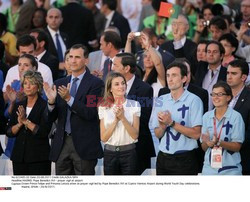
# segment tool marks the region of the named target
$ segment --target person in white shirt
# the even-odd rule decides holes
[[[34,56],[34,54],[36,46],[36,42],[34,37],[29,35],[24,35],[18,39],[17,44],[17,48],[19,56],[23,55],[24,54],[29,54]],[[11,84],[14,80],[20,80],[19,76],[18,65],[15,65],[8,70],[5,81],[3,87],[3,92],[7,91],[6,90],[6,86]],[[47,82],[51,87],[53,83],[52,74],[52,73],[49,67],[46,65],[42,63],[38,62],[38,67],[37,71],[41,73],[42,76],[44,81]],[[7,99],[7,98],[4,92],[4,98]]]
[[[102,142],[104,142],[104,175],[136,175],[137,156],[135,148],[136,147],[135,143],[138,141],[139,131],[139,127],[141,108],[139,102],[132,100],[126,99],[125,95],[127,86],[125,77],[121,74],[117,72],[112,72],[108,74],[106,81],[104,97],[100,103],[99,110],[101,137]]]

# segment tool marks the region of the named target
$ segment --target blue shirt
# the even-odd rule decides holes
[[[76,81],[77,85],[77,91],[78,89],[78,88],[85,74],[86,70],[82,73],[82,74],[77,77],[79,79]],[[74,97],[71,96],[70,100],[66,103],[71,107],[73,105],[74,101]],[[70,89],[71,89],[74,77],[75,78],[77,78],[72,75],[71,78],[70,85]]]
[[[159,97],[156,103],[155,112],[152,124],[153,128],[159,127],[159,124],[157,116],[158,112],[164,111],[168,110],[171,114],[172,120],[184,126],[189,127],[201,126],[202,124],[203,106],[202,102],[200,98],[186,90],[184,92],[178,100],[173,99],[170,93]],[[198,147],[197,140],[188,137],[178,132],[172,127],[167,127],[166,131],[160,142],[159,150],[165,153],[172,154],[181,153],[192,150]]]
[[[222,141],[243,143],[245,135],[245,126],[241,114],[229,107],[223,117],[219,122],[216,118],[216,130],[218,135],[222,126],[222,130],[220,138]],[[204,175],[242,175],[242,168],[240,164],[241,160],[240,153],[236,152],[229,151],[225,149],[222,150],[222,168],[216,169],[211,167],[211,148],[208,148],[205,154],[204,163],[202,173]],[[202,134],[209,132],[210,136],[210,140],[212,140],[214,133],[214,128],[215,108],[214,110],[207,112],[203,117]]]

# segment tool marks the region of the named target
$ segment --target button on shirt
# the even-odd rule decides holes
[[[158,112],[160,112],[168,110],[171,114],[172,119],[178,123],[187,127],[193,127],[202,125],[203,106],[201,99],[195,95],[186,90],[184,92],[178,100],[173,99],[170,93],[159,97],[155,104],[155,110],[152,125],[153,128],[159,127],[159,122],[157,116]],[[198,147],[197,140],[193,139],[181,134],[171,127],[167,127],[166,131],[163,136],[160,142],[159,150],[165,153],[172,154],[182,153],[188,151],[190,151]]]

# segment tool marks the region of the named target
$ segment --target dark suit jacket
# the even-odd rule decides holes
[[[50,68],[52,72],[53,80],[56,80],[58,75],[59,65],[59,63],[58,58],[51,54],[50,52],[46,51],[44,55],[42,57],[39,62],[41,62],[45,64]]]
[[[109,25],[109,26],[113,26],[117,27],[120,32],[122,43],[122,47],[125,47],[126,42],[127,38],[127,36],[130,32],[131,30],[127,19],[120,14],[116,11],[115,12],[113,16]]]
[[[47,27],[43,29],[45,30],[44,31],[48,34],[49,42],[48,51],[58,59],[58,56],[56,46],[54,43],[53,39]],[[69,45],[69,39],[66,33],[60,31],[60,34],[63,41],[66,47],[67,50],[70,46]]]
[[[241,162],[243,170],[243,175],[245,171],[246,172],[247,172],[249,176],[250,172],[250,91],[246,86],[241,93],[235,106],[234,105],[234,110],[238,111],[241,114],[245,124],[245,139],[244,143],[243,143],[240,151],[241,155],[241,158],[242,162]]]
[[[161,46],[162,49],[167,51],[171,53],[175,58],[181,58],[185,57],[191,64],[191,71],[192,75],[195,75],[197,62],[196,55],[196,50],[197,44],[192,41],[188,39],[186,39],[186,41],[183,47],[177,50],[174,49],[174,47],[173,40],[165,42]]]
[[[3,151],[1,144],[1,141],[0,143],[0,157],[2,155]]]
[[[82,159],[87,160],[102,158],[103,153],[100,141],[100,133],[98,113],[96,105],[97,101],[97,97],[100,97],[101,92],[104,85],[102,81],[96,77],[90,74],[89,70],[87,70],[78,88],[73,104],[70,108],[71,112],[71,130],[73,142],[75,147],[76,151]],[[50,159],[55,162],[56,162],[61,152],[64,142],[64,138],[65,124],[67,115],[67,111],[68,107],[67,103],[58,95],[56,101],[56,105],[53,111],[49,113],[49,120],[53,122],[56,120],[58,120],[56,133],[53,140],[51,147]],[[71,75],[67,77],[63,78],[56,81],[55,84],[57,87],[62,85],[67,86],[71,79]]]
[[[202,87],[202,84],[205,77],[208,71],[208,64],[209,63],[201,61],[203,62],[199,62],[198,65],[195,77],[194,84],[196,84],[198,86]],[[219,73],[218,78],[217,82],[218,81],[223,80],[221,81],[226,81],[227,71],[228,70],[224,67],[222,65]]]
[[[0,134],[5,134],[6,124],[6,120],[4,116],[5,103],[4,102],[3,93],[1,89],[0,90]]]
[[[16,113],[19,106],[22,105],[26,110],[27,103],[27,99],[17,103],[14,108],[12,112],[7,133],[8,136],[11,137],[15,136],[16,138],[15,145],[12,152],[11,159],[14,162],[34,162],[49,161],[49,155],[50,149],[48,136],[51,126],[48,121],[47,117],[46,106],[47,108],[47,103],[44,99],[39,96],[28,117],[30,121],[38,126],[37,130],[35,130],[33,134],[29,129],[27,129],[23,126],[16,135],[12,135],[11,129],[13,125],[17,124],[17,115]]]
[[[135,79],[127,96],[129,100],[130,99],[135,100],[139,102],[141,106],[141,112],[140,123],[139,136],[137,146],[136,148],[138,156],[138,161],[140,165],[140,161],[144,161],[144,159],[150,159],[150,158],[155,156],[155,152],[151,133],[148,125],[152,109],[152,105],[153,91],[152,87],[148,84],[135,77]]]
[[[92,12],[79,4],[75,2],[72,2],[60,8],[62,12],[63,20],[62,25],[61,23],[60,30],[62,31],[68,35],[70,40],[70,47],[75,44],[83,44],[89,48],[90,48],[88,42],[93,40],[96,39],[96,32],[95,28],[94,19]]]
[[[192,93],[199,97],[203,103],[203,113],[207,112],[208,110],[208,94],[207,90],[204,89],[195,85],[190,83],[188,86],[187,90]],[[170,91],[168,87],[163,87],[165,88],[160,89],[158,96],[164,95],[165,94],[170,93]]]
[[[162,57],[162,61],[165,68],[171,63],[175,60],[175,58],[171,53],[167,51],[162,49],[163,48],[159,48],[158,50]],[[141,67],[141,69],[144,69],[143,55],[144,51],[138,51],[136,54],[136,61],[137,65]]]

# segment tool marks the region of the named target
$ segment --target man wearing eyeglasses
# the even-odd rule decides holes
[[[221,65],[222,61],[225,51],[224,47],[219,42],[215,41],[210,41],[207,45],[205,50],[206,54],[207,62],[199,61],[197,71],[195,77],[195,84],[207,90],[209,94],[212,92],[212,88],[214,84],[221,80],[226,82],[226,68]],[[211,96],[209,96],[209,100],[208,109],[209,111],[213,109],[213,105],[212,101]]]
[[[250,89],[245,86],[245,82],[248,76],[249,72],[249,68],[247,63],[243,60],[235,60],[231,62],[230,61],[227,71],[227,82],[231,88],[233,94],[233,98],[228,106],[232,107],[241,114],[245,124],[245,140],[242,145],[240,152],[241,156],[242,174],[245,175],[250,175]]]

